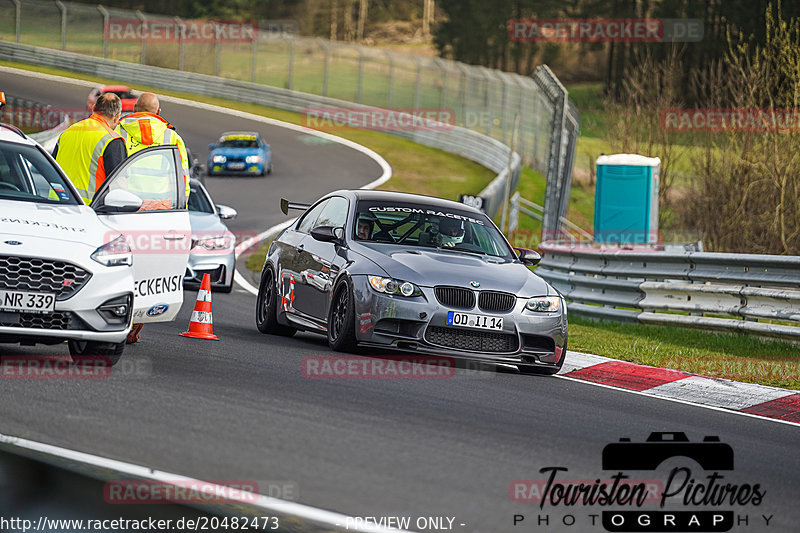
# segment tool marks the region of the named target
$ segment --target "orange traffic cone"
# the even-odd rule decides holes
[[[210,283],[210,276],[207,272],[203,278],[200,289],[198,293],[195,306],[190,320],[189,331],[180,334],[181,336],[200,339],[217,340],[221,340],[213,334],[212,309]]]

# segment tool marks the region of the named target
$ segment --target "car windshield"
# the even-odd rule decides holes
[[[253,136],[234,136],[232,137],[224,137],[219,141],[218,147],[231,148],[258,148],[258,141]]]
[[[78,202],[60,174],[50,161],[34,146],[7,142],[0,144],[0,199],[7,199],[40,203],[76,205]]]
[[[188,200],[188,209],[190,212],[209,213],[214,213],[214,210],[205,193],[199,187],[192,185],[190,188],[190,194]]]
[[[501,234],[485,215],[446,208],[433,207],[428,205],[388,202],[360,201],[358,204],[353,239],[361,241],[394,244],[405,246],[433,248],[478,253],[498,257],[513,257],[510,248]]]

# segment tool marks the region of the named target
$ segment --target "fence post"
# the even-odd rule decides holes
[[[183,21],[180,17],[177,16],[173,17],[178,32],[179,52],[178,71],[184,71],[185,63],[185,53],[184,30],[184,26]]]
[[[251,54],[251,68],[250,81],[255,84],[256,78],[257,58],[257,54],[258,50],[260,29],[256,28],[252,43]]]
[[[289,37],[289,57],[288,70],[287,89],[292,90],[293,86],[294,48],[294,38]]]
[[[215,37],[215,60],[214,75],[219,77],[221,68],[221,41],[220,36],[218,31]]]
[[[417,66],[417,71],[415,87],[414,102],[414,108],[420,108],[421,88],[422,68],[422,64],[421,59],[415,55],[413,56]]]
[[[66,40],[67,18],[67,9],[66,5],[59,0],[55,0],[55,4],[61,13],[61,49],[62,51],[66,50]]]
[[[384,50],[384,53],[388,59],[389,63],[389,75],[387,85],[387,107],[391,108],[393,104],[394,82],[394,58],[392,54],[386,50]]]
[[[520,194],[518,190],[510,197],[509,218],[507,235],[510,235],[514,231],[518,229],[519,212]]]
[[[364,55],[362,47],[356,45],[355,48],[359,55],[358,64],[358,70],[357,91],[356,102],[360,104],[363,99],[363,75]]]
[[[103,58],[107,60],[108,54],[109,28],[109,20],[110,16],[109,13],[105,7],[99,4],[98,3],[97,9],[101,14],[103,18]]]
[[[447,74],[447,66],[444,60],[438,58],[434,58],[434,62],[438,65],[441,70],[441,77],[442,83],[440,93],[440,104],[439,102],[440,111],[444,110],[446,103],[446,96]]]
[[[15,10],[15,42],[20,44],[21,32],[21,4],[20,0],[10,0],[14,4]]]
[[[324,40],[318,37],[317,41],[319,45],[323,48],[324,52],[323,75],[322,89],[321,94],[326,97],[328,94],[329,70],[330,68],[330,44]]]
[[[457,63],[457,66],[461,72],[461,75],[459,81],[459,98],[462,110],[462,123],[464,127],[469,127],[468,107],[467,88],[468,69],[463,63]]]
[[[146,64],[146,54],[147,42],[146,37],[147,31],[145,31],[147,28],[146,17],[140,10],[136,10],[135,13],[136,17],[141,21],[142,34],[141,47],[140,60],[140,64]]]

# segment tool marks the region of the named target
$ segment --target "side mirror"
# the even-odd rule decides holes
[[[213,150],[215,149],[215,145],[216,144],[212,143],[210,145],[209,143],[209,147],[208,145],[209,150]]]
[[[533,250],[529,249],[521,248],[515,248],[519,258],[524,265],[530,266],[534,266],[538,264],[541,259],[541,255],[537,252]]]
[[[94,209],[99,213],[125,213],[136,212],[141,208],[143,201],[141,198],[127,190],[117,189],[108,192],[102,200],[101,204]]]
[[[331,226],[318,226],[311,230],[311,235],[315,240],[323,242],[331,242],[336,244],[340,244],[343,233],[341,228],[335,228]]]
[[[235,218],[238,214],[236,210],[228,206],[222,205],[217,205],[218,216],[222,219],[231,219]]]

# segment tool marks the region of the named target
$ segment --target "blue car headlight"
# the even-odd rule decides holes
[[[252,164],[261,163],[262,159],[261,156],[257,155],[249,155],[251,156],[247,156],[245,160],[247,164]]]
[[[212,162],[215,163],[225,163],[227,159],[226,156],[222,155],[216,155],[212,156]]]
[[[411,297],[420,296],[422,293],[418,286],[410,282],[377,276],[368,276],[369,281],[372,288],[381,293]]]

